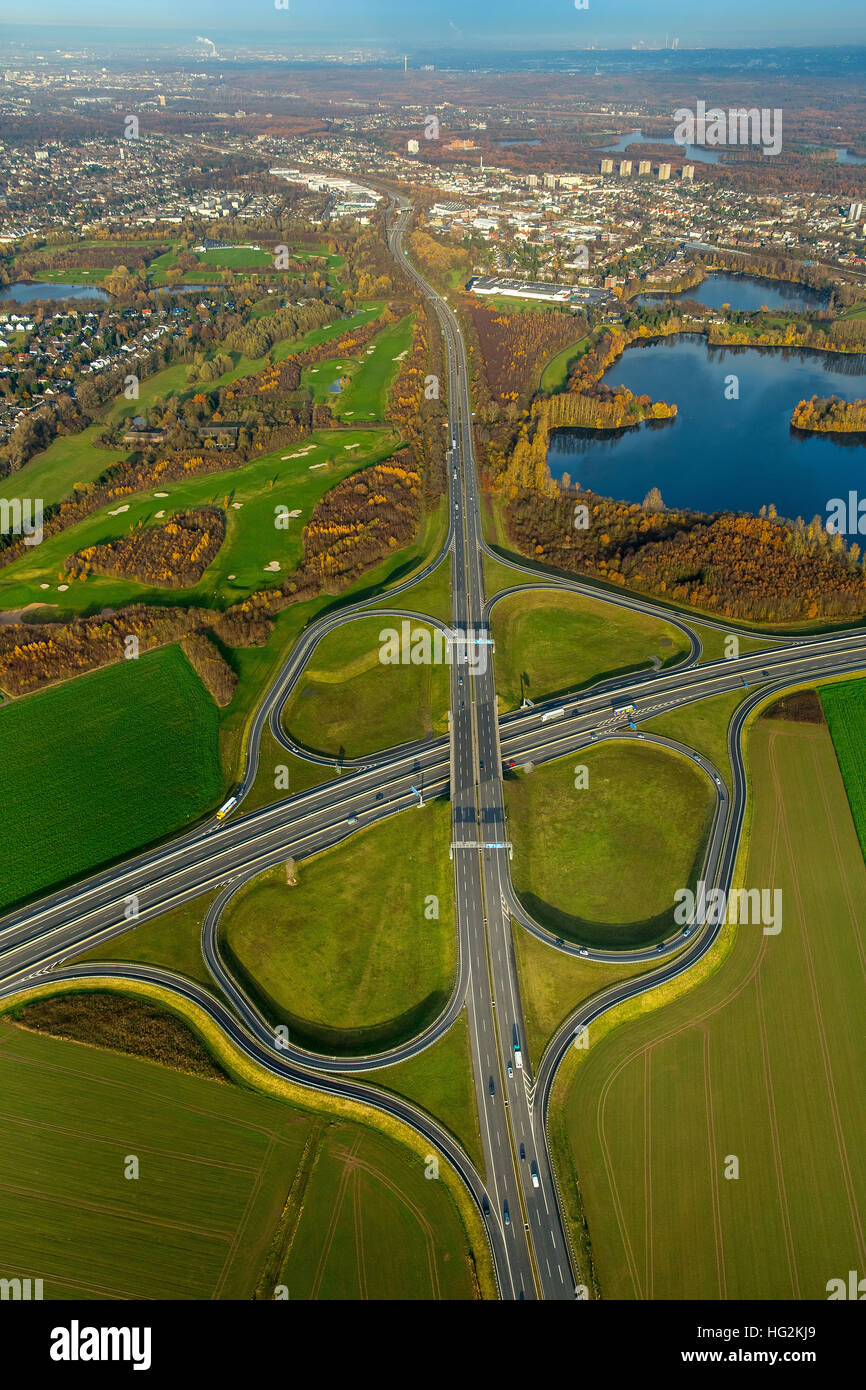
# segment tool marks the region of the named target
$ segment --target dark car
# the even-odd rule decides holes
[[[491,1076],[489,1079],[489,1092],[492,1097],[495,1093],[495,1089],[493,1077]]]

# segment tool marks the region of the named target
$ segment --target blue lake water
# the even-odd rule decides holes
[[[756,310],[765,305],[770,309],[785,309],[795,312],[811,308],[826,308],[830,299],[827,293],[787,282],[762,279],[758,277],[719,273],[709,275],[701,284],[683,292],[669,293],[664,291],[641,294],[635,297],[638,304],[656,305],[668,298],[677,301],[685,297],[691,298],[714,310],[728,303],[733,310]]]
[[[708,511],[723,509],[753,512],[772,502],[781,515],[809,520],[817,513],[825,518],[828,500],[866,489],[866,447],[861,436],[844,438],[795,432],[789,427],[792,410],[800,399],[835,394],[849,400],[866,398],[866,357],[777,349],[713,348],[700,335],[683,335],[631,348],[603,377],[606,385],[627,385],[633,392],[678,405],[674,421],[647,423],[618,432],[563,430],[553,433],[547,460],[554,478],[567,472],[573,482],[600,494],[639,504],[654,485],[660,489],[665,505]],[[739,379],[739,399],[725,399],[726,378],[733,374]]]
[[[605,153],[623,152],[633,145],[651,144],[671,147],[691,161],[712,164],[719,163],[720,155],[718,151],[702,146],[680,144],[671,137],[645,137],[640,130],[622,136],[615,143],[601,147]]]
[[[107,302],[109,296],[105,291],[94,285],[84,285],[49,283],[32,283],[18,282],[10,286],[0,288],[0,300],[11,300],[16,303],[25,303],[40,300],[89,298]]]

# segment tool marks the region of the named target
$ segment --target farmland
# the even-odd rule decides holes
[[[578,595],[542,590],[511,595],[499,601],[492,610],[491,629],[496,645],[496,675],[501,709],[517,709],[525,695],[534,700],[579,689],[595,681],[646,668],[654,655],[665,665],[682,658],[689,648],[683,634],[660,620]]]
[[[824,686],[820,691],[820,695],[862,850],[866,857],[866,741],[863,736],[866,722],[866,683],[862,679]]]
[[[221,942],[226,960],[267,1015],[288,1025],[294,1042],[331,1055],[382,1051],[420,1031],[443,1011],[456,974],[456,934],[449,859],[450,821],[448,804],[438,801],[375,824],[336,847],[296,865],[297,886],[288,886],[283,865],[255,877],[230,903],[221,920]]]
[[[179,648],[172,646],[96,672],[0,707],[0,732],[4,753],[0,769],[0,797],[6,809],[7,832],[0,906],[7,907],[22,897],[40,892],[134,850],[192,822],[215,803],[222,790],[217,738],[218,710]]]
[[[272,1298],[275,1283],[286,1283],[291,1298],[354,1297],[472,1298],[477,1295],[472,1255],[459,1214],[444,1182],[426,1182],[422,1159],[377,1130],[233,1086],[187,1075],[144,1060],[29,1032],[2,1021],[0,1039],[4,1142],[0,1159],[0,1183],[15,1196],[0,1212],[0,1262],[7,1277],[41,1277],[46,1299],[229,1299]],[[126,1178],[130,1154],[138,1158],[138,1178]]]
[[[709,782],[685,757],[651,745],[613,740],[517,776],[504,784],[514,850],[513,882],[526,911],[551,931],[589,946],[627,949],[662,939],[672,928],[675,890],[695,883],[702,860],[714,802]],[[589,780],[578,789],[575,769],[584,766]]]
[[[581,1056],[571,1053],[557,1082],[552,1138],[570,1218],[577,1221],[575,1183],[579,1181],[598,1287],[604,1298],[695,1299],[825,1299],[827,1281],[865,1264],[862,1198],[866,1176],[866,1117],[861,1082],[866,1056],[862,1019],[866,998],[864,919],[866,873],[828,731],[820,725],[764,718],[753,725],[747,750],[755,804],[748,856],[738,869],[738,882],[782,888],[784,925],[779,935],[765,936],[758,925],[734,928],[733,946],[715,970],[690,990],[687,977],[674,1001],[612,1030]]]

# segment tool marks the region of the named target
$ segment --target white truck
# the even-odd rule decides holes
[[[544,723],[565,716],[565,710],[563,706],[555,709],[544,712],[541,717],[541,722]]]

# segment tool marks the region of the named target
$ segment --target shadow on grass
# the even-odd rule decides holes
[[[277,1003],[248,972],[225,941],[221,939],[220,950],[226,964],[260,1012],[272,1025],[287,1025],[290,1042],[294,1045],[325,1056],[348,1057],[376,1055],[411,1040],[426,1029],[444,1010],[450,997],[449,990],[436,990],[400,1014],[369,1027],[353,1028],[334,1028],[307,1020],[290,1012]]]

